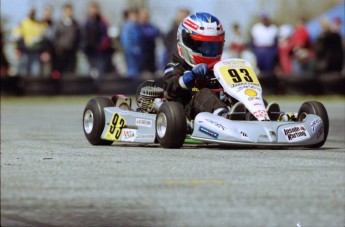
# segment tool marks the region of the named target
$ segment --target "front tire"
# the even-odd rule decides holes
[[[87,103],[87,104],[84,110],[83,119],[83,125],[84,133],[88,141],[93,145],[110,145],[114,142],[110,141],[101,139],[101,136],[104,129],[105,123],[105,119],[104,108],[114,106],[113,102],[108,98],[102,97],[97,97],[92,99]]]
[[[185,112],[181,104],[176,102],[166,102],[161,105],[157,114],[156,121],[156,137],[158,141],[163,148],[179,148],[183,145],[186,135],[187,126]]]
[[[308,147],[313,148],[318,148],[324,145],[325,142],[328,136],[329,128],[329,120],[327,112],[323,104],[319,102],[315,101],[309,101],[302,104],[298,112],[298,118],[299,120],[303,120],[303,116],[305,116],[305,114],[314,114],[318,116],[322,119],[323,123],[324,131],[324,137],[323,141],[319,142],[319,143],[308,146]]]

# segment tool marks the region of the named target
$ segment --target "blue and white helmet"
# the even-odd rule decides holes
[[[193,14],[185,18],[181,23],[178,29],[177,36],[177,47],[179,55],[191,66],[202,63],[211,64],[220,60],[222,53],[223,49],[225,32],[222,25],[218,19],[212,15],[208,13],[201,12]]]

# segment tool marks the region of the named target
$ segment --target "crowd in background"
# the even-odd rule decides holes
[[[108,21],[102,16],[100,6],[96,3],[90,3],[88,7],[87,19],[81,23],[76,20],[73,13],[73,7],[70,3],[63,5],[62,16],[59,21],[54,21],[52,17],[53,10],[51,6],[45,7],[42,18],[37,18],[36,10],[32,9],[24,20],[13,31],[16,43],[16,54],[19,58],[18,73],[23,76],[37,76],[46,75],[58,78],[71,74],[75,74],[78,61],[77,54],[81,51],[87,60],[89,67],[89,74],[98,81],[104,74],[116,74],[116,67],[113,60],[114,53],[118,51],[123,52],[127,68],[125,77],[132,78],[138,78],[144,71],[153,74],[171,60],[172,53],[176,53],[176,35],[179,24],[190,12],[186,9],[179,9],[168,33],[164,34],[150,21],[150,12],[146,9],[137,9],[133,8],[126,10],[123,14],[123,22],[119,36],[115,41],[110,37]],[[316,43],[312,44],[305,25],[306,19],[302,17],[295,26],[287,24],[277,27],[268,15],[264,14],[260,16],[260,21],[252,26],[249,37],[245,36],[239,24],[233,24],[231,33],[225,35],[229,42],[225,47],[224,57],[234,57],[247,59],[255,64],[261,75],[271,74],[280,75],[303,75],[315,73],[339,72],[343,69],[344,55],[344,48],[342,38],[339,33],[341,22],[339,18],[329,21],[323,18],[319,21],[323,31],[319,36]],[[165,53],[157,58],[156,45],[158,38],[164,43]],[[5,56],[1,56],[2,70],[1,74],[5,74],[5,70],[8,66]],[[222,21],[224,27],[227,21]]]
[[[230,36],[230,44],[229,49],[230,53],[230,57],[238,57],[246,59],[251,53],[255,58],[258,68],[262,75],[274,73],[276,75],[309,75],[314,73],[319,75],[330,72],[341,72],[344,66],[344,46],[342,38],[340,34],[341,22],[339,18],[334,18],[333,22],[323,18],[320,19],[320,25],[322,29],[322,33],[318,37],[314,44],[311,43],[310,36],[306,27],[306,18],[301,18],[295,26],[289,24],[285,24],[278,27],[272,21],[267,14],[262,14],[260,22],[256,23],[251,29],[250,34],[250,38],[246,39],[238,24],[234,24]]]
[[[27,17],[20,23],[18,27],[14,28],[12,34],[15,40],[16,55],[19,59],[18,68],[18,74],[22,76],[51,76],[54,78],[59,78],[63,76],[75,74],[78,61],[78,53],[81,52],[87,60],[90,75],[98,81],[106,74],[116,74],[116,67],[113,60],[113,56],[116,51],[123,53],[127,67],[126,74],[121,76],[132,78],[136,78],[144,72],[155,74],[157,70],[157,62],[160,62],[160,70],[169,60],[169,55],[176,47],[176,39],[177,27],[184,17],[189,16],[189,11],[184,9],[178,10],[176,19],[167,35],[162,34],[158,28],[150,22],[150,14],[148,10],[144,8],[139,9],[133,8],[128,9],[123,12],[123,23],[120,30],[120,35],[115,40],[109,36],[109,28],[108,21],[102,16],[100,6],[94,2],[88,5],[87,19],[82,22],[78,22],[75,18],[73,12],[73,6],[70,4],[64,4],[62,11],[62,18],[58,21],[54,21],[52,17],[52,6],[45,6],[43,14],[43,18],[37,18],[37,13],[35,9],[31,9]],[[160,59],[156,59],[156,42],[159,38],[165,45],[166,53],[161,56]],[[9,65],[8,64],[1,68],[5,69]]]

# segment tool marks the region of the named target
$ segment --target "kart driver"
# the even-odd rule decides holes
[[[207,67],[219,61],[223,51],[224,39],[225,34],[222,25],[218,19],[209,13],[195,13],[185,18],[181,23],[178,29],[177,36],[177,46],[178,54],[173,55],[173,62],[168,64],[165,68],[163,81],[167,100],[176,101],[183,105],[188,119],[193,119],[199,112],[210,112],[220,116],[228,117],[231,119],[238,115],[230,115],[234,112],[245,112],[245,106],[240,102],[228,104],[232,105],[230,111],[227,106],[220,98],[221,97],[211,90],[221,88],[212,71]]]

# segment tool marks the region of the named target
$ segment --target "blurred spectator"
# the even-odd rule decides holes
[[[342,50],[344,50],[340,53],[337,54],[339,54],[339,68],[341,64],[342,69],[344,69],[345,65],[345,59],[344,55],[345,51],[345,37],[343,36],[341,36],[341,29],[344,29],[344,26],[341,26],[342,24],[341,18],[337,17],[333,19],[333,23],[332,30],[334,33],[339,34],[339,35],[341,39]],[[342,63],[340,63],[341,60]],[[338,45],[340,46],[339,43]]]
[[[125,21],[121,30],[120,40],[125,53],[125,55],[127,66],[127,78],[136,78],[140,73],[141,68],[142,64],[143,55],[142,48],[142,41],[143,37],[141,28],[138,22],[138,9],[130,9],[124,12],[124,17]]]
[[[324,18],[320,20],[320,25],[323,31],[317,39],[315,47],[316,55],[316,73],[336,72],[340,72],[342,70],[343,58],[343,54],[342,41],[339,32],[331,30],[329,21]]]
[[[311,57],[310,46],[310,40],[309,33],[305,25],[306,21],[306,18],[302,18],[297,22],[296,27],[294,33],[293,33],[291,38],[292,52],[292,72],[296,75],[306,73],[311,71],[310,68]]]
[[[55,49],[57,60],[57,68],[56,68],[59,73],[74,73],[76,69],[76,59],[80,37],[80,31],[78,22],[75,19],[73,13],[73,8],[71,4],[65,4],[63,7],[63,17],[56,27],[54,43],[55,45]]]
[[[338,17],[337,17],[333,19],[332,30],[333,32],[340,33],[340,29],[342,28],[341,26],[342,22],[340,18]]]
[[[47,24],[47,28],[45,32],[45,35],[46,43],[44,52],[41,54],[42,68],[42,74],[45,75],[50,75],[52,71],[56,70],[56,58],[53,41],[54,37],[55,29],[55,25],[53,21],[53,7],[50,5],[46,5],[43,11],[43,19],[42,21]]]
[[[0,28],[0,76],[6,76],[9,68],[9,63],[5,55],[4,50],[4,39],[3,35],[2,28]]]
[[[292,25],[288,24],[285,24],[279,27],[279,61],[282,72],[285,76],[293,74],[292,73],[292,64],[291,57],[292,45],[292,41],[291,37],[294,31],[294,29]]]
[[[245,49],[246,45],[246,41],[244,35],[243,35],[241,30],[239,24],[236,23],[232,25],[232,32],[230,35],[230,44],[229,49],[231,53],[232,57],[236,58],[240,58],[243,50]]]
[[[167,62],[171,62],[173,54],[177,54],[177,42],[176,38],[177,32],[179,25],[184,18],[190,15],[190,11],[187,9],[178,9],[176,17],[170,29],[166,35],[165,40],[165,44],[168,55]]]
[[[31,9],[27,18],[24,19],[17,28],[15,28],[13,32],[17,42],[16,44],[17,54],[20,58],[19,69],[19,74],[25,76],[31,75],[34,76],[38,76],[41,74],[42,66],[41,62],[40,57],[46,47],[46,43],[45,34],[47,28],[47,24],[43,22],[36,20],[36,11],[33,9]]]
[[[160,36],[160,32],[157,27],[156,27],[150,23],[150,17],[149,13],[147,9],[141,9],[139,12],[139,23],[141,27],[142,33],[142,54],[143,52],[142,59],[142,66],[141,70],[146,71],[153,73],[155,73],[156,69],[156,59],[155,55],[156,45],[156,38]]]
[[[82,48],[88,60],[90,67],[90,75],[95,78],[97,78],[97,84],[100,78],[111,68],[112,63],[111,63],[113,51],[110,46],[110,39],[107,32],[107,28],[108,26],[106,21],[101,15],[99,5],[96,3],[91,3],[88,8],[88,17],[82,28]]]
[[[277,40],[278,30],[276,26],[271,21],[267,14],[263,14],[261,17],[261,22],[254,25],[251,31],[252,39],[253,50],[257,59],[258,67],[262,73],[271,73],[273,70],[275,62],[277,55]]]

